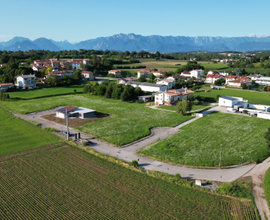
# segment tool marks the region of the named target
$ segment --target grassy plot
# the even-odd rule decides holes
[[[192,111],[196,111],[196,110],[204,108],[210,105],[208,104],[201,104],[197,105],[193,105],[192,107]],[[177,110],[176,106],[172,106],[162,105],[157,108],[159,108],[169,110],[175,111]]]
[[[269,208],[270,206],[270,169],[269,167],[265,174],[263,182],[264,192],[265,190],[265,195]]]
[[[270,105],[270,93],[263,93],[250,91],[240,90],[226,89],[223,89],[219,90],[210,90],[209,92],[199,91],[198,91],[193,95],[195,99],[198,96],[206,97],[210,99],[209,100],[214,98],[214,100],[217,96],[218,95],[223,96],[227,95],[228,96],[241,97],[245,100],[248,100],[249,103],[258,104]]]
[[[0,193],[1,193],[0,214],[0,219],[190,219],[257,219],[254,205],[248,200],[243,200],[216,195],[172,183],[159,179],[151,177],[144,173],[134,171],[70,146],[63,146],[50,149],[4,161],[1,164]]]
[[[60,139],[56,136],[47,131],[43,130],[35,125],[18,118],[14,116],[6,110],[0,105],[0,156],[6,155],[21,151],[28,149],[35,148],[44,145],[55,143]]]
[[[71,86],[55,87],[45,88],[30,90],[24,90],[20,91],[8,92],[11,98],[30,99],[39,97],[50,96],[54,96],[73,93],[75,88],[76,92],[83,92],[83,85],[73,85]]]
[[[220,149],[222,153],[221,165],[226,166],[240,164],[243,156],[243,162],[257,162],[262,161],[270,155],[270,151],[264,138],[265,133],[269,125],[269,120],[223,113],[214,113],[197,120],[181,128],[183,131],[141,150],[140,153],[156,158],[180,164],[199,166],[218,166],[220,157]]]
[[[159,127],[159,124],[164,127],[170,127],[175,126],[192,118],[191,116],[180,116],[175,113],[171,112],[158,111],[153,109],[147,108],[143,104],[129,103],[104,98],[95,96],[79,95],[65,95],[67,96],[58,97],[42,98],[33,100],[7,101],[3,102],[4,105],[12,111],[20,113],[28,113],[36,111],[36,106],[39,111],[54,108],[60,105],[73,105],[79,107],[84,107],[96,110],[98,112],[108,114],[110,115],[110,117],[91,123],[86,124],[78,128],[78,129],[87,133],[92,134],[102,139],[114,144],[118,144],[118,138],[119,140],[119,144],[122,145],[129,143],[145,136],[149,135],[149,129],[155,127]]]

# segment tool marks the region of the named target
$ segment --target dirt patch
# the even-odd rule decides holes
[[[78,118],[69,118],[68,124],[69,122],[69,127],[78,127],[83,125],[89,123],[107,118],[109,117],[109,114],[105,114],[97,112],[96,111],[96,116],[94,117],[82,119]],[[49,121],[51,121],[59,124],[66,125],[66,119],[58,118],[55,113],[51,114],[42,116],[41,117]]]

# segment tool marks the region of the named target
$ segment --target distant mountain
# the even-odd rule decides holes
[[[42,50],[58,51],[60,50],[52,41],[47,39],[48,38],[39,38],[35,40],[34,39],[33,43],[40,48],[42,48]]]
[[[5,47],[5,50],[10,51],[16,51],[20,50],[22,51],[35,50],[39,50],[41,49],[29,40],[24,40],[26,41],[18,42],[17,42],[11,46],[7,47]]]
[[[270,35],[256,35],[252,34],[247,36],[239,37],[211,37],[207,36],[203,37],[199,36],[195,37],[179,36],[174,37],[172,36],[163,36],[155,35],[147,36],[137,35],[132,33],[130,34],[119,34],[107,37],[101,37],[94,39],[87,40],[72,44],[66,40],[64,41],[57,41],[41,38],[31,41],[29,39],[21,37],[15,37],[9,41],[0,43],[0,50],[13,50],[15,51],[19,49],[24,50],[35,49],[56,51],[63,50],[73,50],[86,49],[105,50],[128,51],[139,51],[144,50],[149,52],[153,52],[157,51],[162,52],[176,52],[201,51],[242,51],[265,50],[270,50]]]

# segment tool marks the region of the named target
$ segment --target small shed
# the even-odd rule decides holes
[[[95,117],[95,110],[82,107],[68,106],[64,106],[66,107],[61,108],[56,111],[56,117],[62,118],[66,118],[66,112],[68,113],[68,117],[82,118],[80,119]]]

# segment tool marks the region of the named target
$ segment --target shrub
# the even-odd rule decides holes
[[[246,114],[249,112],[247,110],[243,110],[243,113]]]
[[[131,163],[133,166],[137,168],[138,167],[139,167],[138,161],[137,160],[133,160]]]
[[[75,95],[77,91],[76,90],[75,88],[74,91]]]
[[[181,175],[178,173],[176,174],[175,175],[176,180],[177,179],[181,179]]]
[[[28,86],[25,86],[25,90],[28,90]]]
[[[87,142],[86,141],[82,141],[83,146],[87,146]]]
[[[201,102],[197,99],[194,100],[194,105],[197,105]]]

